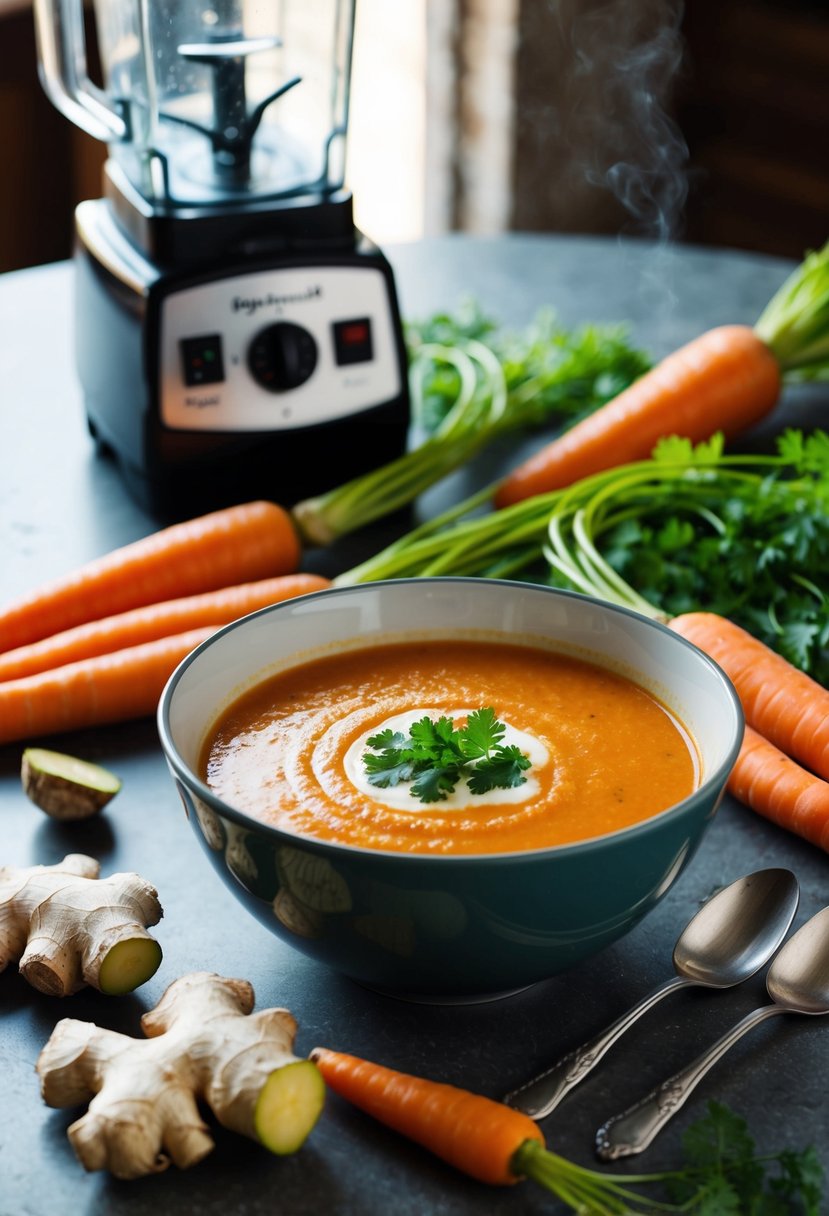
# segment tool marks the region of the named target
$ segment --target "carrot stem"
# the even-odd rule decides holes
[[[661,1183],[672,1175],[663,1173],[621,1175],[616,1177],[579,1166],[548,1150],[536,1141],[528,1140],[519,1147],[512,1160],[512,1169],[520,1176],[525,1177],[555,1194],[575,1212],[589,1213],[593,1216],[619,1216],[634,1212],[649,1213],[664,1211],[675,1212],[682,1209],[673,1204],[660,1202],[643,1196],[630,1189],[630,1184]]]
[[[424,405],[436,374],[450,367],[457,377],[457,396],[435,431],[391,463],[293,507],[293,516],[303,538],[313,544],[325,544],[413,501],[421,493],[475,456],[484,446],[517,429],[539,424],[548,414],[572,412],[577,404],[587,411],[606,399],[617,386],[629,383],[649,367],[649,359],[629,347],[621,327],[586,327],[574,335],[551,329],[548,323],[542,335],[530,342],[529,350],[518,351],[513,341],[502,350],[471,337],[456,338],[453,342],[423,342],[413,346],[410,379],[415,419],[423,427]]]
[[[772,351],[784,372],[799,374],[804,378],[826,378],[829,373],[829,241],[820,250],[811,252],[787,279],[769,302],[755,325],[755,331]]]

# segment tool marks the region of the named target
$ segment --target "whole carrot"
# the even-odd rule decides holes
[[[149,716],[154,713],[166,682],[180,661],[215,630],[208,626],[146,643],[0,684],[0,744],[30,739],[38,736]]]
[[[739,756],[728,779],[728,791],[742,803],[779,826],[798,835],[829,852],[829,783],[807,771],[751,728],[747,727]]]
[[[289,514],[274,502],[255,501],[201,516],[159,531],[109,553],[37,589],[0,610],[0,652],[31,643],[86,622],[148,604],[296,571],[300,556],[300,544]]]
[[[501,508],[535,495],[564,487],[588,475],[649,456],[659,438],[674,434],[699,442],[720,431],[728,440],[764,418],[777,403],[785,376],[808,376],[826,368],[829,357],[829,242],[819,251],[810,253],[776,293],[753,328],[745,325],[726,325],[709,330],[663,360],[607,404],[534,454],[506,477],[496,491],[495,504]]]
[[[265,606],[328,587],[329,579],[309,573],[296,573],[223,588],[218,590],[148,605],[86,623],[44,639],[0,654],[0,682],[19,678],[203,626],[220,626]]]
[[[327,1084],[336,1092],[369,1114],[428,1149],[452,1165],[480,1181],[495,1185],[509,1185],[519,1181],[511,1163],[516,1151],[528,1139],[544,1144],[540,1129],[529,1116],[482,1096],[448,1085],[397,1072],[355,1057],[318,1047],[312,1054]]]
[[[675,433],[698,443],[720,430],[728,440],[756,423],[772,409],[780,396],[781,370],[769,347],[749,327],[733,325],[711,329],[660,362],[611,401],[548,444],[511,472],[500,484],[495,495],[496,506],[503,507],[544,492],[562,488],[582,478],[628,462],[647,458],[660,438]]]
[[[670,627],[703,650],[722,667],[736,688],[749,726],[788,755],[795,758],[822,777],[829,779],[829,691],[737,625],[716,614],[699,612],[684,614],[670,621]]]
[[[576,1213],[603,1213],[610,1216],[658,1210],[678,1210],[671,1205],[653,1204],[626,1187],[631,1182],[661,1182],[683,1176],[680,1172],[644,1175],[609,1175],[582,1167],[546,1149],[541,1129],[529,1116],[491,1099],[448,1085],[392,1070],[356,1057],[318,1046],[311,1054],[329,1088],[385,1125],[401,1133],[476,1180],[493,1185],[510,1185],[526,1177],[551,1191]]]

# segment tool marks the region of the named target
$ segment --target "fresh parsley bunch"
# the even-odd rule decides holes
[[[435,721],[427,715],[413,723],[407,735],[387,729],[369,738],[366,743],[373,750],[365,753],[363,759],[370,784],[386,789],[402,782],[412,782],[411,791],[421,802],[432,803],[447,799],[463,778],[473,794],[483,794],[492,789],[516,787],[526,781],[523,772],[531,766],[531,761],[517,746],[502,744],[507,727],[498,720],[491,706],[469,713],[466,726],[457,729],[452,719],[443,715]]]
[[[581,503],[592,537],[608,566],[643,598],[669,618],[697,609],[716,613],[741,626],[824,685],[829,683],[829,440],[821,430],[806,436],[790,429],[779,439],[777,457],[725,457],[721,437],[694,449],[688,440],[673,438],[662,441],[655,451],[650,476],[637,482],[619,477],[618,488],[604,491],[600,510]]]
[[[649,355],[631,345],[625,324],[584,325],[570,330],[561,324],[553,309],[540,309],[524,330],[503,329],[483,313],[475,300],[465,300],[454,313],[437,313],[423,322],[407,325],[407,345],[412,362],[424,351],[463,350],[471,343],[485,344],[500,363],[508,395],[508,406],[497,428],[503,431],[559,424],[569,426],[602,406],[651,367]],[[458,367],[438,357],[432,357],[428,371],[418,383],[415,415],[426,433],[434,433],[455,405],[462,388]]]

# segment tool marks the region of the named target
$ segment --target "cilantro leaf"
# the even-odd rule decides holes
[[[795,1211],[807,1216],[818,1216],[823,1192],[823,1171],[814,1148],[798,1153],[785,1150],[777,1154],[758,1157],[745,1120],[722,1104],[710,1101],[705,1115],[686,1130],[682,1142],[685,1167],[664,1176],[667,1194],[686,1211],[702,1216],[735,1216],[750,1213],[754,1216],[791,1216]]]
[[[367,739],[367,746],[378,751],[389,749],[399,749],[407,747],[411,745],[411,740],[399,732],[394,732],[390,729],[387,729]]]
[[[414,761],[409,760],[401,760],[395,761],[392,757],[382,756],[375,757],[368,755],[365,758],[369,783],[380,788],[387,788],[412,779],[415,769]]]
[[[444,716],[434,720],[425,715],[423,718],[414,723],[410,729],[413,742],[427,754],[424,758],[433,758],[446,750],[459,757],[462,755],[452,720]]]
[[[754,1142],[748,1131],[746,1121],[723,1104],[711,1100],[708,1104],[708,1114],[690,1126],[683,1137],[683,1150],[688,1161],[695,1166],[721,1166],[725,1160],[739,1160],[752,1157],[755,1147]]]
[[[531,766],[531,760],[515,745],[497,747],[492,755],[481,760],[474,768],[468,778],[469,789],[474,794],[481,794],[496,788],[511,788],[526,783],[526,778],[521,773]]]
[[[799,1196],[803,1200],[806,1216],[820,1216],[819,1204],[823,1195],[824,1172],[814,1148],[809,1147],[798,1153],[787,1149],[779,1154],[780,1176],[771,1181],[770,1186],[774,1193],[785,1196],[788,1201]]]
[[[676,435],[671,435],[661,438],[657,443],[653,453],[654,460],[659,463],[690,465],[710,465],[717,462],[722,455],[724,448],[724,435],[718,431],[708,440],[694,445],[690,439]]]
[[[366,752],[363,758],[369,783],[383,789],[411,779],[415,770],[416,760],[414,752],[410,747],[392,746],[377,752]],[[395,743],[411,743],[404,736],[387,731],[373,737],[376,743],[369,742],[372,747],[388,738]]]
[[[460,776],[460,770],[456,764],[442,767],[431,767],[420,770],[411,787],[412,793],[425,803],[430,803],[445,800],[448,794],[454,791]]]
[[[656,541],[659,552],[665,554],[671,554],[685,550],[694,540],[694,530],[689,521],[672,516],[668,518],[656,535]]]
[[[789,621],[784,626],[781,633],[778,646],[780,653],[796,666],[807,671],[810,652],[820,628],[817,623],[804,621]]]
[[[499,744],[506,731],[505,725],[497,721],[494,708],[488,707],[473,712],[468,716],[466,728],[462,732],[461,748],[464,756],[469,759],[474,759],[488,756],[491,750]]]

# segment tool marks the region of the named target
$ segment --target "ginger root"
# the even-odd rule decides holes
[[[32,802],[53,818],[68,821],[87,819],[101,811],[121,789],[121,781],[113,773],[99,765],[72,756],[42,748],[31,747],[24,750],[21,762],[21,780],[24,791]]]
[[[77,1157],[86,1170],[109,1169],[116,1177],[130,1179],[164,1170],[172,1162],[181,1169],[195,1165],[215,1147],[196,1102],[203,1099],[222,1126],[252,1138],[278,1154],[292,1153],[305,1141],[322,1109],[325,1087],[316,1065],[292,1055],[297,1022],[286,1009],[269,1009],[253,1014],[254,994],[250,983],[203,972],[186,975],[170,985],[155,1008],[142,1016],[141,1027],[148,1039],[139,1040],[70,1018],[59,1022],[36,1063],[46,1104],[66,1108],[91,1099],[87,1112],[67,1130]]]
[[[155,889],[136,874],[122,873],[101,880],[99,862],[82,854],[70,854],[54,866],[0,867],[0,972],[11,962],[18,961],[20,973],[36,988],[47,995],[66,996],[89,984],[104,993],[114,995],[132,991],[155,973],[161,961],[161,948],[145,929],[161,920],[162,910]]]

